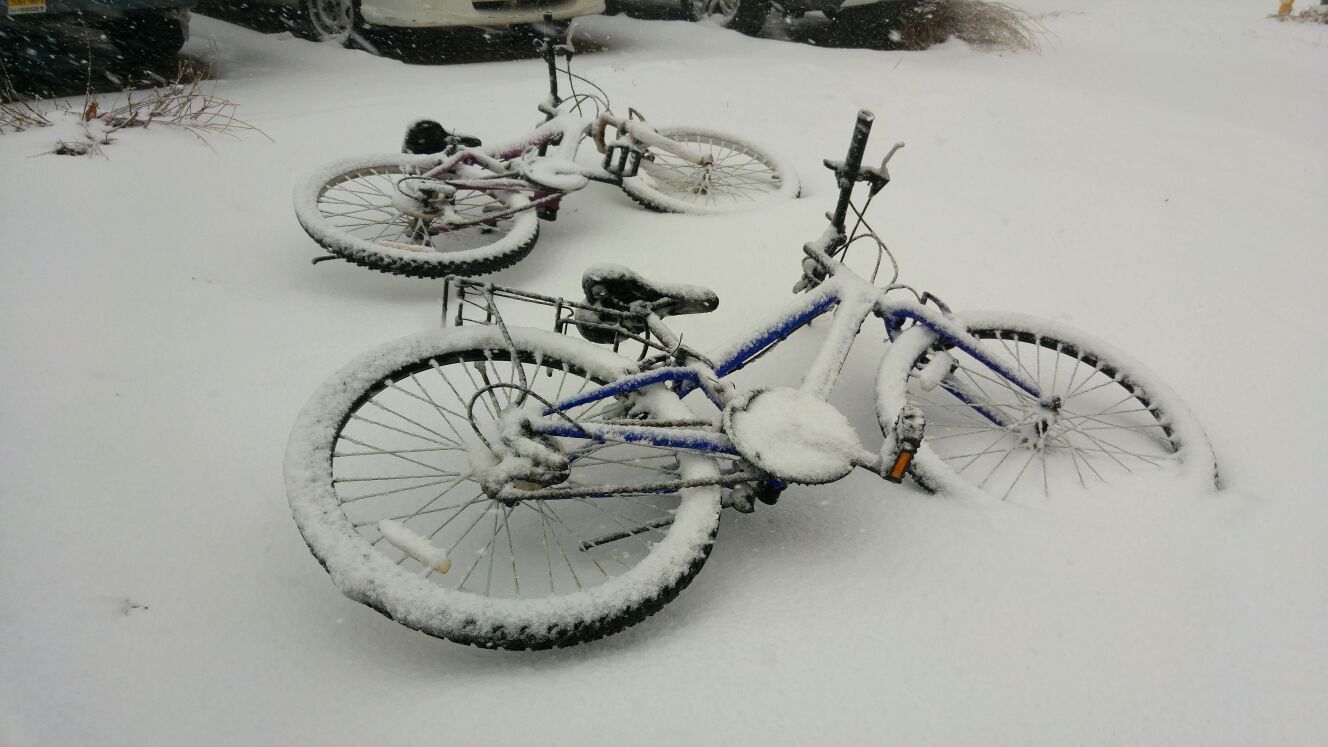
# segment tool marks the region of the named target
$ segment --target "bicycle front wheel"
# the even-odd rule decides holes
[[[890,429],[904,404],[920,407],[926,419],[926,435],[910,469],[920,484],[933,491],[1033,502],[1056,496],[1094,493],[1106,490],[1213,489],[1216,476],[1215,458],[1204,433],[1179,397],[1143,367],[1109,345],[1059,323],[1012,314],[970,313],[959,318],[984,345],[983,354],[1017,369],[1038,385],[1046,406],[972,356],[938,339],[934,333],[918,324],[901,335],[885,356],[878,376],[878,415],[884,428]],[[937,355],[950,373],[927,368]]]
[[[486,496],[478,481],[498,461],[488,444],[500,442],[496,419],[507,409],[523,405],[516,386],[524,379],[529,391],[553,402],[635,370],[632,362],[586,342],[535,330],[510,327],[514,350],[494,326],[431,331],[389,343],[357,359],[325,383],[304,408],[291,435],[286,458],[286,485],[295,520],[306,542],[344,594],[411,628],[436,636],[488,648],[537,649],[571,645],[605,636],[637,623],[674,598],[701,569],[718,529],[719,487],[662,488],[669,480],[718,477],[715,460],[695,453],[642,444],[581,439],[549,439],[571,462],[566,486],[619,486],[623,492],[504,502]],[[658,386],[633,395],[630,409],[614,398],[577,407],[567,413],[580,424],[610,418],[680,419],[690,414],[673,392]]]
[[[659,134],[710,158],[708,163],[699,165],[658,148],[645,148],[638,175],[623,179],[622,188],[637,203],[651,211],[699,214],[717,214],[743,211],[764,206],[776,201],[796,197],[799,192],[799,180],[791,165],[768,151],[726,134],[696,127],[664,127],[657,130]]]
[[[295,190],[294,199],[297,218],[310,237],[332,254],[362,266],[389,273],[418,277],[486,274],[511,266],[531,252],[538,235],[538,222],[526,195],[508,191],[458,190],[451,204],[459,218],[484,222],[456,230],[410,209],[411,201],[402,191],[403,180],[415,179],[436,166],[443,160],[439,155],[390,154],[349,158],[329,165],[305,179]]]

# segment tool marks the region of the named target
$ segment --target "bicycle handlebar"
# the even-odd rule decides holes
[[[840,192],[831,223],[841,236],[845,229],[845,221],[853,188],[858,180],[862,162],[871,128],[874,121],[874,115],[866,110],[859,110],[848,152],[844,163],[835,169]]]

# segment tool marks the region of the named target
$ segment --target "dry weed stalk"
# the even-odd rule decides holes
[[[182,63],[174,81],[140,92],[127,90],[107,109],[98,114],[96,107],[92,107],[90,116],[84,116],[85,122],[95,117],[105,124],[111,132],[128,127],[147,127],[154,123],[181,128],[205,140],[206,133],[217,133],[238,137],[236,130],[250,130],[268,136],[256,127],[235,117],[237,105],[215,94],[215,82],[211,81],[208,68],[196,68]]]
[[[269,137],[256,127],[236,117],[237,104],[217,95],[208,69],[182,59],[174,80],[158,78],[160,83],[143,91],[123,90],[108,106],[98,94],[92,92],[90,80],[81,102],[65,100],[48,107],[21,99],[0,62],[0,134],[53,125],[57,115],[75,120],[81,128],[81,138],[71,141],[59,141],[51,152],[64,155],[95,155],[101,153],[100,146],[112,143],[114,132],[131,127],[147,127],[153,123],[185,130],[206,143],[208,134],[223,134],[238,138],[238,131],[254,131]]]
[[[1309,23],[1317,23],[1328,24],[1328,7],[1317,7],[1319,8],[1304,9],[1296,13],[1278,14],[1271,16],[1277,20],[1284,22],[1289,21]]]
[[[1036,19],[1027,13],[1002,2],[992,2],[985,0],[924,0],[913,7],[906,15],[900,31],[899,43],[907,49],[923,49],[943,42],[953,36],[975,46],[1007,50],[1040,50],[1039,37],[1047,32]]]
[[[32,128],[50,126],[52,122],[46,113],[29,102],[21,100],[13,85],[2,60],[0,62],[0,135],[9,130],[20,132]]]

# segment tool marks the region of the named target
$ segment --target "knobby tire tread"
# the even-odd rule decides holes
[[[456,643],[489,650],[532,651],[569,647],[595,641],[623,631],[647,619],[676,598],[699,574],[712,550],[718,531],[717,526],[705,544],[676,581],[639,604],[624,609],[614,615],[596,620],[578,622],[570,627],[554,624],[535,632],[527,628],[519,629],[515,635],[507,635],[505,630],[499,635],[495,631],[489,635],[468,635],[463,632],[450,631],[446,634],[402,623],[381,607],[368,601],[364,604],[387,618],[423,633]]]
[[[688,554],[677,559],[679,569],[662,585],[654,587],[638,600],[627,602],[598,617],[591,612],[570,623],[565,620],[532,622],[513,629],[501,624],[484,624],[461,613],[412,623],[398,618],[390,612],[391,599],[370,594],[352,594],[343,590],[351,598],[402,625],[434,637],[486,649],[521,650],[540,650],[572,646],[596,640],[614,634],[645,620],[677,597],[699,573],[711,553],[719,528],[718,515],[706,536],[697,538],[690,546]],[[362,389],[356,385],[356,392],[345,392],[357,399],[349,403],[340,424],[336,426],[333,444],[363,399],[370,397],[375,388]],[[322,552],[314,544],[297,517],[304,542],[324,570],[335,577]],[[519,345],[537,344],[540,336],[553,334],[516,328]],[[462,353],[479,342],[450,346],[428,354],[427,358]],[[384,378],[397,380],[396,371],[415,368],[416,363],[398,363]],[[571,356],[563,360],[579,369],[586,365]],[[329,380],[346,386],[341,373]],[[404,338],[385,347],[396,346],[413,338]],[[297,420],[296,432],[309,425]]]
[[[407,277],[432,279],[451,275],[478,276],[497,272],[515,265],[531,253],[539,236],[538,222],[530,238],[511,251],[486,259],[446,263],[413,261],[407,258],[369,256],[339,251],[332,246],[319,242],[326,251],[350,263],[384,273]]]

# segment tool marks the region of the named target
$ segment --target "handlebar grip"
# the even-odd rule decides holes
[[[841,188],[846,184],[851,187],[856,180],[857,173],[860,169],[872,125],[874,121],[874,115],[866,110],[859,110],[845,163],[845,175],[840,175],[840,184]]]
[[[857,181],[870,132],[875,117],[869,110],[859,110],[849,149],[842,170],[837,172],[840,194],[831,222],[838,232],[843,233],[845,226],[845,220],[853,187]]]

